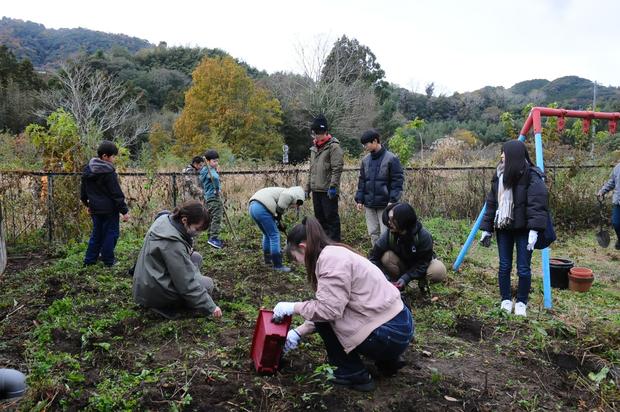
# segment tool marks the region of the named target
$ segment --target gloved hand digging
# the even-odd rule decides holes
[[[293,350],[297,348],[301,340],[301,335],[294,329],[292,329],[288,332],[286,341],[284,347],[284,353],[288,353],[291,350]]]

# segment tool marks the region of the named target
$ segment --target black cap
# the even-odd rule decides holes
[[[219,155],[217,151],[212,149],[207,151],[206,152],[204,156],[206,160],[218,159],[219,157]]]
[[[314,133],[318,134],[322,134],[327,132],[328,130],[328,126],[326,118],[321,114],[315,118],[312,124],[311,129]]]
[[[380,136],[376,129],[370,129],[363,133],[360,139],[360,140],[363,145],[371,142],[374,140],[380,141]]]

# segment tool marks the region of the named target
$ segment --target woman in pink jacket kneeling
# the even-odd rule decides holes
[[[303,336],[317,331],[324,342],[330,364],[337,367],[332,383],[363,391],[371,391],[376,386],[359,355],[363,355],[375,361],[377,367],[382,374],[390,376],[406,364],[401,356],[408,346],[414,334],[414,322],[410,311],[402,302],[399,290],[393,286],[376,266],[347,246],[330,240],[316,219],[306,217],[302,223],[297,225],[287,235],[287,251],[297,262],[305,264],[308,280],[315,292],[315,298],[304,302],[279,302],[274,309],[274,318],[296,314],[300,315],[306,320],[302,325],[289,331],[285,347],[285,352],[296,348]]]

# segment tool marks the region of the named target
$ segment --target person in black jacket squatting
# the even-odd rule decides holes
[[[99,146],[97,151],[98,157],[92,158],[83,170],[81,181],[81,201],[87,207],[93,223],[93,228],[85,255],[84,264],[89,265],[95,264],[99,258],[103,261],[104,265],[111,267],[116,263],[114,251],[120,233],[119,212],[125,222],[129,220],[128,208],[113,164],[118,153],[118,149],[112,141],[103,141]]]
[[[428,289],[428,279],[432,282],[439,282],[444,280],[446,276],[446,269],[444,264],[436,258],[433,248],[433,240],[431,235],[422,225],[418,219],[415,211],[412,206],[406,203],[396,203],[388,206],[383,212],[382,219],[389,230],[382,234],[372,249],[369,255],[369,260],[384,271],[385,275],[398,289],[403,290],[411,280],[418,280],[419,289],[426,293]]]
[[[516,246],[516,255],[518,279],[518,287],[514,314],[525,317],[531,283],[531,256],[540,232],[546,230],[548,215],[548,192],[543,179],[544,175],[542,171],[532,164],[525,144],[517,139],[504,143],[502,148],[501,161],[493,178],[491,188],[486,200],[486,211],[480,228],[482,232],[480,243],[486,247],[490,246],[492,232],[496,231],[499,257],[498,279],[501,297],[501,308],[511,314],[513,307],[511,288],[511,276],[513,252]]]

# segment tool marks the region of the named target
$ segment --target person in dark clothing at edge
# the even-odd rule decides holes
[[[439,282],[446,278],[446,269],[444,264],[436,258],[433,249],[433,240],[431,235],[422,225],[418,219],[415,211],[412,206],[406,203],[396,203],[388,206],[383,213],[382,220],[389,230],[382,234],[372,249],[369,255],[369,260],[384,271],[385,275],[398,289],[403,290],[411,280],[418,280],[418,287],[425,293],[428,289],[428,281]]]
[[[403,191],[403,170],[399,160],[396,156],[381,145],[379,132],[373,129],[363,133],[360,140],[365,149],[369,154],[362,160],[357,191],[355,195],[355,199],[359,212],[364,208],[368,231],[373,247],[382,233],[387,232],[387,227],[383,224],[382,215],[386,207],[390,204],[399,202]]]
[[[544,175],[540,169],[532,164],[525,144],[517,139],[504,143],[502,148],[501,161],[493,178],[491,188],[486,200],[486,211],[480,227],[482,235],[479,243],[489,248],[493,230],[497,235],[499,262],[498,278],[501,297],[501,308],[511,314],[513,307],[510,276],[512,268],[513,252],[516,246],[517,273],[519,278],[516,302],[514,309],[515,315],[525,316],[531,284],[531,256],[538,237],[538,232],[546,230],[548,215],[548,192],[543,179]]]
[[[80,198],[83,204],[87,207],[93,223],[93,227],[84,260],[84,265],[94,265],[100,257],[105,266],[111,267],[116,263],[114,251],[120,233],[119,214],[121,214],[123,221],[128,221],[129,217],[127,205],[113,164],[118,154],[118,147],[112,141],[103,141],[99,146],[97,152],[98,157],[93,157],[84,168],[81,179],[81,193]]]
[[[305,191],[309,197],[311,192],[315,216],[329,237],[335,241],[341,241],[340,219],[338,209],[338,200],[341,174],[343,169],[343,151],[338,140],[329,134],[327,121],[323,115],[319,115],[313,122],[311,128],[313,140],[313,145],[310,149],[310,160],[309,173]]]

